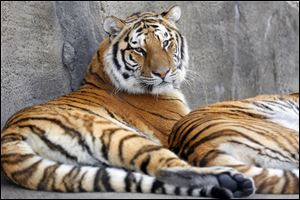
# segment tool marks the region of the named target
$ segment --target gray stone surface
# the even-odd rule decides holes
[[[122,18],[134,12],[150,10],[163,12],[170,5],[178,4],[182,9],[182,17],[178,25],[182,33],[186,36],[189,46],[190,58],[189,83],[184,85],[183,89],[191,106],[193,107],[227,99],[247,97],[263,93],[279,93],[294,92],[299,90],[299,3],[283,1],[279,2],[225,2],[221,1],[215,2],[110,2],[104,1],[88,2],[8,2],[1,1],[1,129],[9,116],[24,107],[44,102],[77,89],[84,75],[85,69],[100,42],[105,36],[102,26],[103,20],[107,15],[115,15]],[[16,197],[43,197],[45,193],[30,192],[2,184],[1,177],[1,198]],[[69,197],[80,198],[86,195],[66,195],[47,193],[48,197],[57,198]],[[95,195],[88,197],[107,198],[116,196],[108,194]],[[134,197],[120,195],[117,197]],[[146,196],[136,196],[141,198]]]

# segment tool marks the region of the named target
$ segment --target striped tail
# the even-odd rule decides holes
[[[37,155],[27,143],[23,139],[21,135],[11,134],[1,138],[1,169],[9,179],[19,185],[28,189],[37,190],[61,192],[128,192],[147,193],[164,194],[186,196],[228,198],[232,197],[232,193],[225,189],[214,186],[207,186],[200,188],[189,188],[179,187],[161,182],[154,177],[109,166],[77,166],[58,163],[48,160]]]

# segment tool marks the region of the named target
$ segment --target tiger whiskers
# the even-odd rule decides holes
[[[114,87],[113,91],[112,92],[113,95],[118,95],[118,93],[122,90],[120,88]]]
[[[196,80],[201,79],[202,79],[201,75],[197,74],[198,73],[189,69],[186,69],[186,76],[184,80],[183,79],[183,83],[187,85],[189,87],[190,87],[194,84]]]

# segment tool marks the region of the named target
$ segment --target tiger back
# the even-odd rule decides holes
[[[40,105],[33,106],[22,110],[13,115],[7,122],[1,134],[1,168],[5,175],[16,184],[29,189],[36,190],[67,192],[92,192],[96,191],[117,192],[133,192],[218,197],[224,198],[249,196],[254,193],[254,185],[252,179],[245,176],[231,168],[221,167],[201,168],[193,167],[166,148],[168,137],[173,126],[182,116],[186,115],[189,111],[179,87],[185,76],[185,69],[188,63],[188,58],[186,41],[175,25],[181,15],[181,10],[177,5],[162,13],[149,12],[137,13],[123,20],[113,16],[105,19],[103,27],[108,34],[107,38],[102,41],[89,66],[82,86],[78,90]]]
[[[201,167],[216,166],[223,166],[232,167],[254,179],[258,193],[288,194],[299,193],[299,94],[295,93],[288,95],[263,95],[243,100],[221,102],[196,109],[179,121],[174,127],[169,139],[169,148],[192,165]]]

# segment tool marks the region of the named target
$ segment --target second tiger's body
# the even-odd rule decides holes
[[[288,194],[295,193],[299,193],[299,93],[288,95],[264,95],[242,100],[221,102],[206,106],[195,110],[179,121],[175,126],[169,140],[169,148],[193,165],[202,167],[215,166],[223,166],[232,167],[249,176],[253,177],[257,188],[258,193]]]

